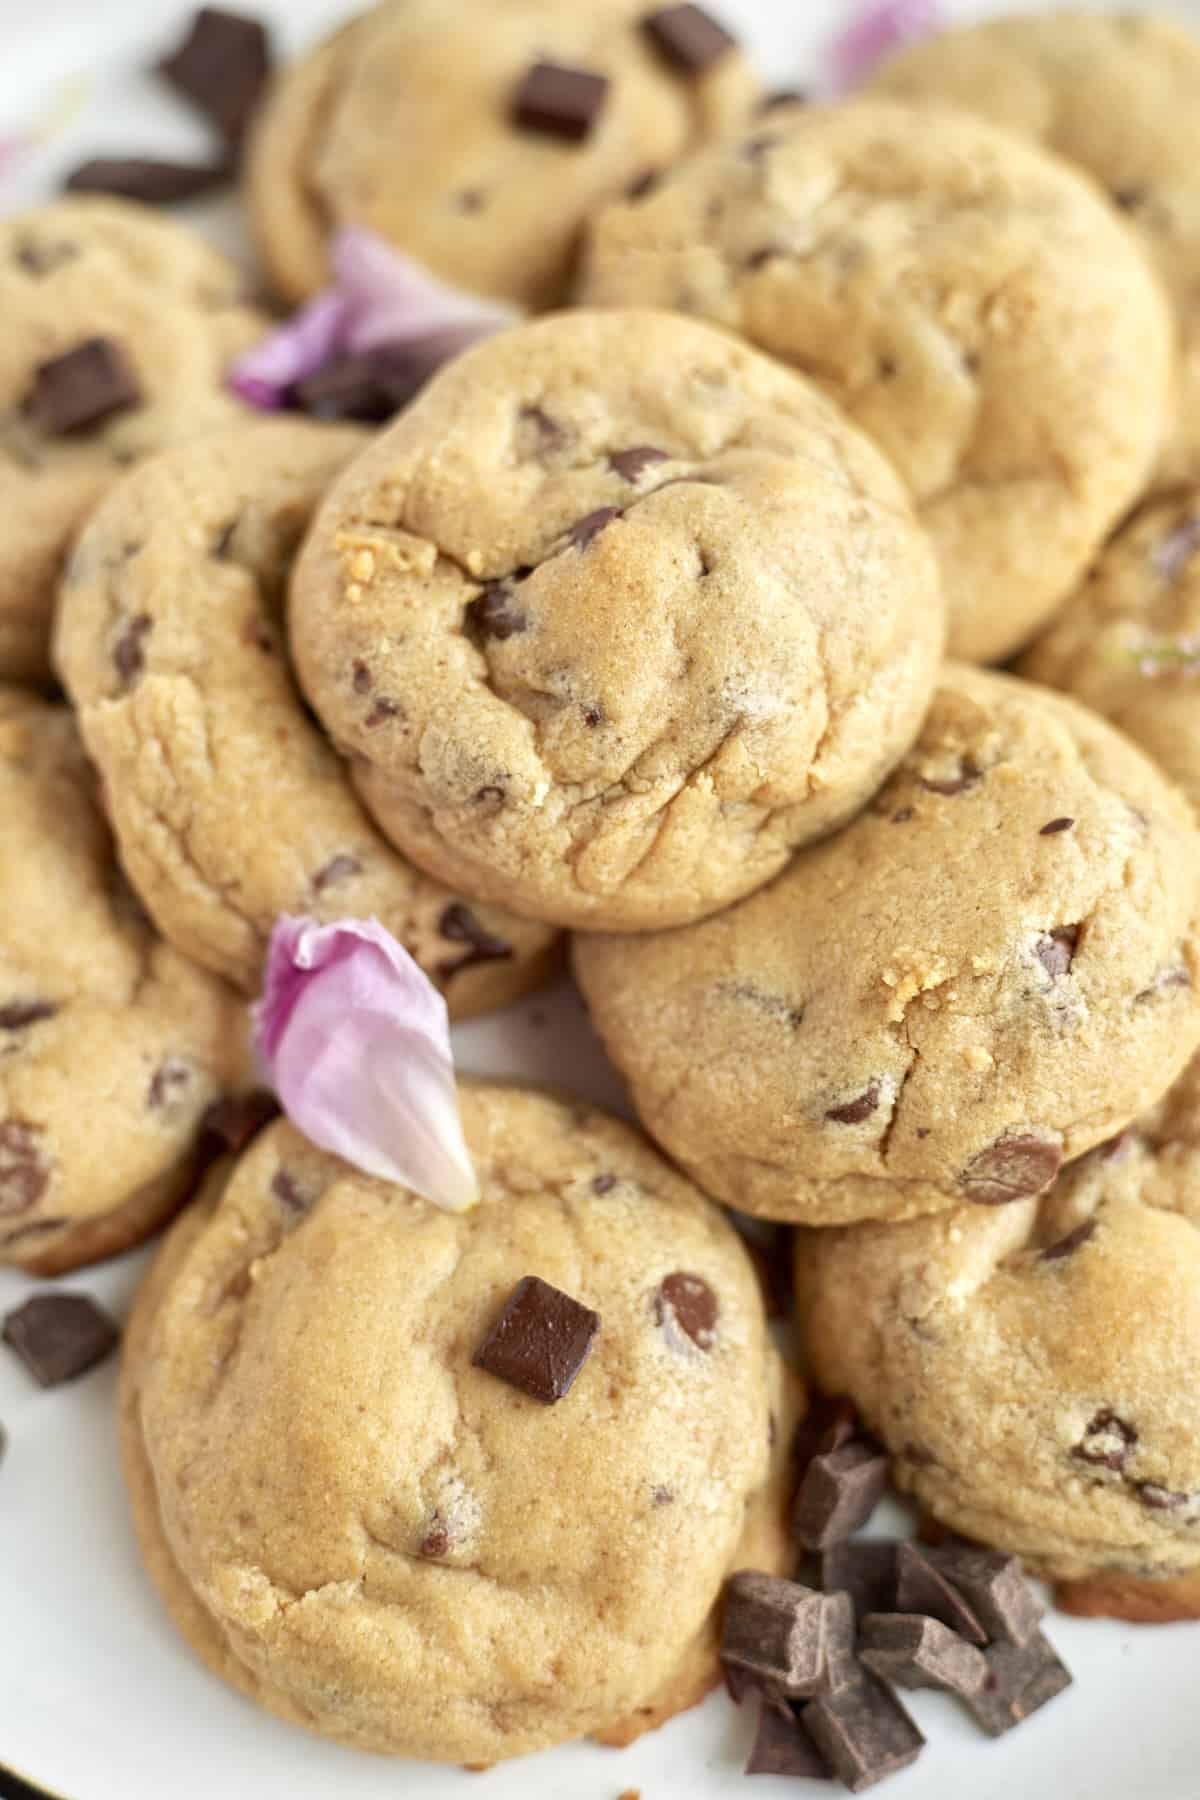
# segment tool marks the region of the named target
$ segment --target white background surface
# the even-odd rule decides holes
[[[139,1567],[120,1488],[113,1428],[115,1368],[112,1362],[69,1389],[40,1393],[8,1353],[0,1355],[0,1415],[10,1440],[0,1478],[0,1763],[72,1800],[386,1800],[611,1800],[632,1787],[649,1800],[779,1799],[841,1791],[762,1777],[746,1788],[740,1775],[752,1723],[720,1696],[622,1753],[579,1744],[481,1775],[365,1757],[306,1736],[260,1713],[205,1672],[176,1638]],[[916,1696],[913,1710],[931,1742],[920,1764],[881,1790],[901,1800],[1195,1800],[1200,1793],[1200,1709],[1195,1698],[1200,1626],[1132,1628],[1052,1617],[1051,1634],[1078,1678],[1075,1687],[1011,1737],[991,1744],[942,1696]],[[91,153],[201,153],[208,143],[198,125],[143,70],[177,37],[186,6],[134,0],[0,0],[0,138],[42,118],[66,82],[86,77],[91,97],[70,131],[0,178],[0,212],[50,193],[60,173]],[[479,1072],[519,1074],[572,1085],[594,1099],[619,1104],[619,1087],[591,1040],[577,1000],[565,987],[456,1034],[460,1065]],[[776,84],[806,83],[820,67],[820,45],[851,9],[840,0],[720,0],[719,10],[751,41]],[[244,0],[277,25],[282,43],[296,48],[347,7],[330,0]],[[67,1280],[123,1313],[142,1262],[137,1257]],[[194,209],[197,222],[236,243],[232,209]],[[33,1283],[0,1270],[0,1314],[19,1303]],[[945,7],[955,17],[998,9],[961,2]],[[1172,9],[1200,23],[1200,1]]]

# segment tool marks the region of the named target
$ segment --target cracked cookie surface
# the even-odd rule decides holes
[[[457,286],[538,310],[563,302],[583,220],[597,205],[702,143],[739,128],[760,92],[746,59],[734,47],[697,72],[675,68],[656,51],[640,21],[653,7],[639,0],[503,0],[391,0],[364,13],[280,74],[250,144],[248,198],[259,244],[278,290],[290,300],[304,299],[327,281],[327,238],[342,223],[368,226]],[[520,128],[510,115],[520,82],[540,62],[581,70],[610,82],[592,127],[580,143]],[[419,179],[396,179],[405,168],[419,170]]]
[[[192,1182],[205,1111],[249,1074],[244,1009],[230,990],[192,966],[158,938],[125,886],[70,713],[15,689],[0,686],[0,816],[3,820],[3,853],[0,857],[0,1260],[43,1275],[59,1273],[125,1250],[150,1233],[182,1201]]]
[[[972,1207],[909,1223],[797,1234],[796,1269],[799,1314],[812,1374],[828,1391],[851,1395],[867,1422],[893,1453],[895,1478],[935,1518],[970,1537],[1018,1553],[1040,1572],[1070,1581],[1099,1577],[1089,1588],[1093,1607],[1105,1588],[1154,1617],[1159,1592],[1178,1600],[1169,1578],[1200,1570],[1200,1319],[1195,1300],[1200,1274],[1200,1065],[1193,1062],[1165,1101],[1126,1133],[1065,1169],[1045,1196],[993,1211]]]
[[[241,271],[196,235],[129,202],[71,197],[0,221],[0,312],[6,324],[0,343],[0,491],[6,523],[0,551],[0,678],[42,680],[48,676],[54,588],[72,537],[89,510],[129,466],[157,450],[234,422],[246,409],[224,385],[228,363],[267,331],[267,321],[243,302]],[[95,338],[109,338],[129,367],[138,387],[138,402],[85,429],[53,434],[39,428],[25,411],[39,366]]]
[[[811,376],[880,444],[907,483],[938,551],[949,610],[951,654],[973,661],[1000,660],[1021,646],[1063,601],[1112,524],[1145,484],[1167,428],[1172,334],[1163,296],[1123,224],[1077,172],[973,118],[882,101],[772,112],[751,137],[691,158],[649,195],[603,209],[593,225],[580,288],[585,304],[666,306],[711,319]]]
[[[984,22],[910,47],[888,62],[873,80],[872,91],[912,102],[944,102],[965,108],[1068,159],[1097,180],[1124,215],[1161,279],[1174,308],[1181,363],[1161,475],[1170,479],[1200,474],[1200,41],[1181,23],[1151,14],[1065,10]]]
[[[590,1109],[520,1090],[470,1084],[461,1090],[464,1125],[484,1196],[477,1211],[452,1216],[316,1151],[284,1123],[270,1129],[176,1226],[145,1283],[126,1337],[122,1383],[126,1466],[143,1553],[181,1630],[212,1667],[282,1716],[364,1749],[485,1764],[592,1732],[620,1742],[698,1697],[717,1676],[714,1606],[726,1574],[742,1560],[781,1569],[790,1555],[784,1516],[792,1424],[753,1269],[731,1226],[628,1127]],[[565,1399],[547,1407],[472,1362],[518,1281],[534,1273],[601,1315],[590,1353]],[[705,1296],[704,1326],[662,1299],[682,1270]]]
[[[185,953],[251,992],[258,986],[267,938],[280,913],[305,913],[327,922],[346,915],[379,918],[442,988],[455,1017],[512,1000],[544,977],[554,959],[555,933],[493,908],[475,907],[414,869],[376,830],[354,796],[346,765],[302,706],[288,663],[283,616],[291,560],[323,490],[367,437],[356,430],[283,420],[253,422],[164,455],[134,472],[102,505],[81,538],[62,585],[56,652],[90,754],[103,774],[113,824],[130,877],[165,935]]]
[[[1031,680],[1065,690],[1101,714],[1143,747],[1180,786],[1192,805],[1200,812],[1200,709],[1197,705],[1200,653],[1200,486],[1181,487],[1148,502],[1105,547],[1083,584],[1050,629],[1022,659],[1019,672]]]
[[[835,828],[864,803],[913,739],[934,683],[945,621],[933,557],[895,478],[871,445],[805,381],[705,325],[654,313],[569,313],[499,335],[451,364],[330,489],[297,564],[291,604],[292,649],[308,698],[352,759],[357,788],[387,836],[430,873],[526,915],[584,928],[652,929],[708,914],[771,878],[796,846]]]
[[[1126,1127],[1181,1069],[1200,1038],[1200,845],[1187,804],[1136,748],[1075,702],[1010,677],[949,665],[918,743],[868,809],[835,839],[801,853],[771,886],[715,919],[658,937],[579,937],[574,965],[602,1039],[629,1082],[642,1123],[708,1192],[747,1211],[813,1225],[912,1216],[971,1200],[990,1207],[1042,1190],[1065,1163]]]

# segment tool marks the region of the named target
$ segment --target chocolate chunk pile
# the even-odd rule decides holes
[[[828,1402],[815,1408],[797,1446],[804,1470],[795,1503],[794,1530],[805,1560],[806,1583],[754,1571],[740,1571],[728,1581],[721,1656],[730,1694],[739,1705],[750,1693],[759,1696],[759,1726],[745,1772],[841,1781],[852,1792],[863,1791],[915,1761],[926,1742],[894,1691],[933,1688],[959,1697],[982,1730],[995,1737],[1015,1727],[1068,1686],[1072,1678],[1039,1628],[1044,1609],[1016,1559],[953,1539],[937,1547],[851,1535],[867,1523],[886,1487],[890,1459],[858,1426],[846,1402]]]

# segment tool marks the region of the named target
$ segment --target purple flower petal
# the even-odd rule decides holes
[[[232,365],[228,384],[248,403],[262,410],[277,410],[286,403],[288,390],[294,383],[316,372],[342,348],[349,310],[346,298],[335,290],[325,290]]]
[[[343,347],[353,352],[417,345],[445,338],[458,349],[515,321],[514,309],[469,294],[441,281],[423,266],[365,227],[342,227],[333,238],[330,252],[336,288],[350,308]]]
[[[831,43],[829,53],[834,85],[840,90],[857,86],[877,64],[899,47],[942,29],[944,24],[937,0],[878,0],[859,11]]]
[[[370,1174],[411,1188],[447,1211],[464,1211],[478,1201],[478,1186],[461,1129],[445,1001],[409,955],[378,922],[348,919],[324,926],[311,919],[282,916],[271,935],[262,998],[254,1009],[256,1046],[287,1116],[310,1140]]]

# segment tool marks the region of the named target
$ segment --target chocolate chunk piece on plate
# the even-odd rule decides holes
[[[989,1635],[965,1598],[933,1561],[933,1550],[908,1542],[902,1542],[896,1546],[896,1577],[895,1610],[907,1614],[922,1614],[939,1621],[973,1645],[981,1647],[988,1643]]]
[[[815,1700],[803,1710],[803,1724],[821,1756],[851,1792],[861,1792],[915,1761],[926,1741],[900,1702],[868,1672],[858,1683],[840,1694]]]
[[[224,162],[205,164],[188,164],[152,158],[130,156],[119,158],[94,158],[80,165],[67,176],[63,186],[67,191],[98,193],[118,196],[153,206],[167,205],[198,197],[228,183],[233,175],[230,165]]]
[[[970,1546],[952,1543],[924,1550],[926,1561],[964,1598],[990,1641],[1023,1646],[1034,1638],[1045,1612],[1041,1601],[1015,1557]],[[913,1606],[912,1610],[929,1610]]]
[[[846,1539],[867,1522],[886,1489],[890,1461],[872,1442],[855,1439],[812,1459],[801,1482],[795,1508],[794,1525],[797,1538],[805,1548],[819,1550]]]
[[[270,42],[265,25],[256,18],[214,7],[202,7],[194,14],[188,34],[178,48],[158,64],[159,72],[174,88],[207,116],[231,146],[239,146],[267,81],[271,64]]]
[[[981,1693],[990,1676],[985,1654],[937,1620],[922,1614],[870,1614],[863,1620],[857,1650],[862,1662],[889,1685],[912,1689],[935,1688],[967,1698]]]
[[[983,1689],[968,1701],[973,1717],[989,1735],[998,1736],[1017,1726],[1072,1684],[1072,1677],[1044,1635],[1039,1632],[1023,1645],[998,1643],[985,1653],[988,1675]]]
[[[5,1342],[12,1348],[41,1387],[53,1387],[83,1374],[114,1350],[120,1335],[114,1321],[86,1295],[64,1292],[38,1293],[4,1319],[2,1335]]]
[[[745,1769],[747,1775],[772,1775],[820,1780],[832,1779],[831,1773],[805,1730],[799,1710],[791,1707],[781,1708],[764,1699],[761,1705],[756,1735]]]

